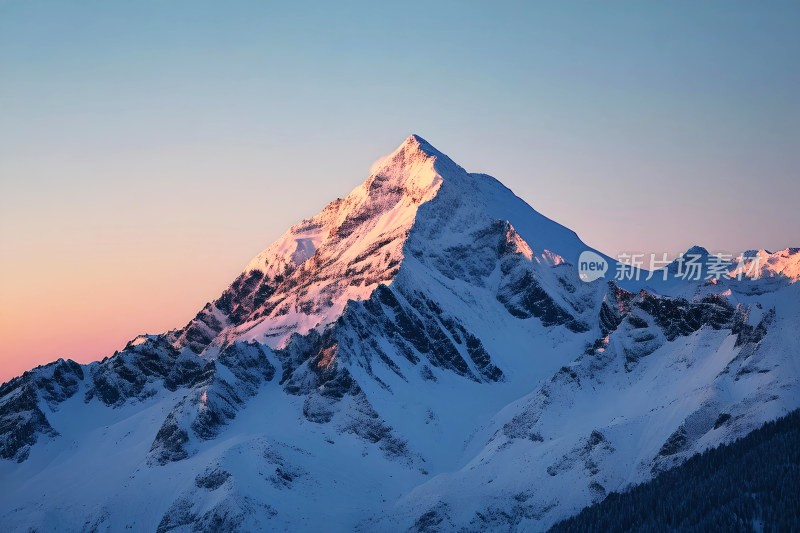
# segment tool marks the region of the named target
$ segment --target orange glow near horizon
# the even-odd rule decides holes
[[[313,216],[335,198],[345,196],[368,176],[370,163],[394,150],[410,134],[417,133],[470,172],[488,172],[545,216],[575,231],[586,244],[613,257],[622,251],[681,253],[694,245],[735,254],[748,249],[780,250],[800,245],[800,169],[799,2],[776,4],[767,9],[751,2],[675,9],[662,2],[620,6],[523,3],[501,8],[489,3],[429,3],[424,12],[378,2],[347,6],[333,3],[299,11],[289,2],[251,2],[222,10],[216,3],[148,2],[0,2],[0,382],[62,356],[84,363],[110,355],[135,336],[182,327],[233,281],[248,261],[304,217]]]
[[[116,245],[103,247],[104,256],[69,254],[65,251],[49,261],[20,258],[14,262],[4,260],[2,265],[3,275],[0,286],[0,382],[4,382],[31,368],[63,357],[86,363],[101,359],[124,347],[127,342],[142,333],[160,333],[185,325],[206,302],[217,297],[232,279],[241,261],[232,260],[228,271],[208,265],[198,268],[197,263],[201,258],[166,253],[157,245],[152,247],[151,253],[125,253],[124,248],[133,249],[128,242],[119,241]]]

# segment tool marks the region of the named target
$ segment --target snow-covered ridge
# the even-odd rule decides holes
[[[764,250],[752,251],[744,254],[744,258],[741,262],[737,262],[736,267],[729,274],[736,276],[741,271],[744,276],[751,272],[748,277],[758,278],[784,278],[793,283],[800,280],[800,248],[788,248],[774,253]]]

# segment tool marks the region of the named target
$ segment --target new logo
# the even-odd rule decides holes
[[[578,266],[580,279],[585,282],[591,282],[597,279],[604,277],[608,269],[608,265],[605,259],[597,253],[588,250],[581,253]]]

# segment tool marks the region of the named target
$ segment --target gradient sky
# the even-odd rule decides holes
[[[410,132],[418,133],[470,171],[492,173],[542,213],[576,230],[585,242],[613,256],[622,251],[679,252],[696,243],[718,251],[800,246],[800,2],[541,2],[537,3],[397,2],[376,3],[148,2],[0,0],[0,381],[61,356],[87,362],[108,355],[139,333],[155,333],[184,325],[205,302],[217,297],[250,259],[294,222],[314,213],[364,180],[372,161],[394,149]]]

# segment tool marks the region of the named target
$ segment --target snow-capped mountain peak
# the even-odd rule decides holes
[[[367,300],[379,284],[390,285],[402,267],[408,250],[447,262],[442,254],[456,246],[469,246],[476,233],[488,231],[499,221],[509,223],[508,237],[519,252],[535,263],[550,265],[573,261],[585,246],[572,232],[535,212],[495,179],[481,174],[470,174],[418,135],[411,135],[393,152],[377,161],[365,181],[344,198],[333,201],[317,215],[290,228],[283,236],[253,259],[229,290],[205,309],[185,328],[177,333],[176,347],[190,346],[198,354],[214,339],[246,338],[277,348],[283,347],[293,333],[305,334],[312,329],[321,330],[340,316],[347,302]],[[533,240],[533,246],[519,233],[518,224]]]
[[[403,248],[408,234],[414,223],[419,206],[435,197],[443,178],[439,172],[440,167],[454,175],[465,172],[420,137],[412,134],[398,149],[375,164],[366,180],[345,197],[326,206],[320,214],[292,227],[287,233],[248,264],[243,275],[252,279],[252,293],[270,294],[263,299],[257,297],[241,319],[230,321],[237,326],[237,335],[245,333],[248,338],[265,341],[272,346],[282,346],[291,333],[305,334],[310,328],[323,327],[338,318],[347,301],[366,299],[378,285],[391,283],[403,258]],[[233,312],[247,307],[241,303]]]
[[[373,164],[370,174],[366,180],[343,199],[338,199],[326,206],[320,214],[293,227],[281,238],[255,257],[245,268],[245,272],[259,270],[267,274],[280,274],[285,268],[295,268],[310,258],[319,247],[330,238],[339,236],[337,243],[341,241],[342,234],[349,234],[355,220],[369,214],[381,214],[394,209],[401,216],[391,219],[399,225],[414,213],[405,213],[412,204],[428,200],[435,194],[441,179],[433,167],[434,160],[441,154],[419,136],[412,135],[392,153]],[[400,198],[406,198],[411,201],[398,206]]]
[[[767,273],[753,280],[690,281],[675,277],[653,288],[609,280],[582,281],[575,264],[587,247],[574,232],[540,214],[492,177],[467,172],[419,136],[412,135],[390,154],[376,162],[363,183],[310,218],[301,221],[253,259],[222,295],[204,307],[185,327],[159,335],[140,335],[110,357],[87,365],[61,360],[32,370],[0,387],[0,519],[8,530],[304,530],[313,531],[540,530],[633,481],[644,480],[706,448],[736,438],[800,404],[800,372],[796,363],[800,251],[748,253],[746,261],[763,260]],[[39,512],[45,494],[49,512]]]

